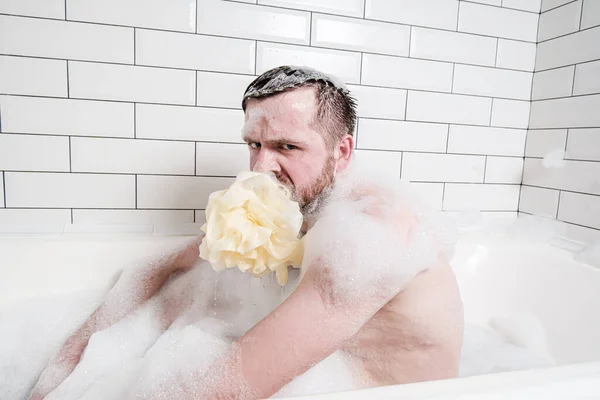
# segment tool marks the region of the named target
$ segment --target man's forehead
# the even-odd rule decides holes
[[[302,87],[264,98],[258,99],[252,98],[247,101],[246,112],[246,120],[253,117],[269,119],[285,117],[312,117],[316,108],[316,100],[314,88],[310,87]]]

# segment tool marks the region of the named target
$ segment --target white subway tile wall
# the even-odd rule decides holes
[[[86,0],[0,0],[0,224],[62,223],[101,224],[148,224],[201,222],[209,193],[227,186],[240,170],[248,166],[248,151],[240,136],[244,118],[241,108],[242,92],[258,74],[281,64],[306,65],[334,75],[346,83],[358,102],[356,161],[361,168],[391,177],[412,180],[426,202],[436,209],[516,212],[519,186],[525,151],[525,130],[529,127],[531,94],[536,56],[536,34],[541,0],[483,0],[479,1],[445,0]],[[533,104],[528,157],[543,157],[549,145],[531,135],[550,124],[537,114],[555,111],[563,141],[569,161],[598,157],[586,144],[595,137],[596,117],[585,117],[583,125],[569,123],[585,111],[575,98],[574,104]],[[595,6],[585,4],[581,30],[570,42],[552,44],[569,36],[546,41],[537,65],[537,71],[598,59]],[[570,76],[570,90],[551,97],[568,97],[575,91],[591,109],[598,104],[588,93],[597,87],[595,63],[578,66]],[[584,50],[570,48],[580,43]],[[568,128],[570,144],[565,146]]]

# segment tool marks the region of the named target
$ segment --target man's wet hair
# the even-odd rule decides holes
[[[323,132],[326,144],[332,146],[346,134],[353,135],[356,123],[356,101],[345,86],[334,78],[311,68],[306,67],[280,66],[265,72],[248,85],[243,97],[242,107],[245,112],[248,100],[252,98],[260,99],[272,96],[301,87],[311,87],[315,88],[316,106],[316,113],[314,122],[318,131]]]

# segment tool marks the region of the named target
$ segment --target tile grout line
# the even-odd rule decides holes
[[[70,93],[69,76],[69,60],[66,60],[66,82],[67,94],[67,98],[70,98]]]
[[[67,15],[67,0],[64,0],[64,10],[65,16],[64,20],[66,21],[68,20]]]
[[[136,54],[136,29],[138,29],[134,27],[133,30],[133,65],[137,65]]]
[[[254,75],[257,75],[257,71],[258,55],[258,40],[255,40],[254,43],[255,50],[254,53],[255,58],[254,63]]]
[[[3,185],[3,192],[4,208],[8,207],[7,206],[7,203],[6,198],[7,198],[6,191],[7,193],[6,186],[6,180],[5,171],[2,171]]]
[[[74,222],[74,211],[72,207],[70,210],[70,219],[72,225]]]
[[[310,12],[309,19],[309,28],[308,32],[309,36],[309,47],[313,46],[312,45],[312,35],[313,31],[312,28],[314,15],[313,12]]]
[[[134,176],[134,209],[138,210],[138,176],[136,173]]]
[[[404,121],[408,120],[407,119],[407,112],[408,104],[409,90],[406,90],[405,105],[405,110]]]
[[[457,14],[456,27],[455,31],[458,32],[459,25],[460,13],[460,8],[461,0],[459,0],[458,3],[457,10]]]
[[[571,89],[571,96],[567,96],[569,97],[573,97],[574,93],[574,87],[576,76],[576,72],[577,64],[575,64],[573,70],[572,88]]]
[[[446,186],[446,182],[443,182],[443,186],[442,199],[442,211],[444,210],[445,202],[445,194]]]
[[[583,12],[584,4],[585,0],[581,0],[580,14],[579,21],[578,31],[581,31],[581,28],[583,16]]]
[[[195,99],[194,106],[197,107],[198,105],[198,78],[198,71],[195,71],[195,76],[194,74],[195,80],[195,85],[194,83],[195,93]]]
[[[556,213],[555,219],[558,220],[560,208],[560,204],[562,195],[562,190],[559,190],[559,194],[558,199]]]
[[[410,26],[409,31],[408,49],[408,57],[411,58],[411,54],[412,40],[412,32],[413,28],[414,27]]]
[[[495,57],[494,68],[497,68],[498,54],[499,40],[501,39],[497,38],[496,44]]]
[[[69,155],[69,173],[73,172],[72,171],[72,151],[71,140],[71,136],[68,136]]]
[[[447,135],[446,145],[446,149],[445,154],[448,154],[449,143],[449,139],[451,124],[448,124]]]
[[[194,142],[194,176],[197,176],[197,171],[198,170],[197,163],[197,142]]]
[[[363,19],[366,19],[366,9],[367,1],[369,0],[363,0]]]
[[[485,156],[484,169],[483,182],[481,183],[486,184],[487,182],[486,183],[487,168],[488,156]],[[518,210],[518,207],[517,208]]]
[[[362,78],[363,68],[364,58],[364,54],[362,51],[360,54],[361,60],[360,59],[359,77],[359,85],[362,85]]]
[[[137,114],[136,109],[137,111],[137,103],[134,102],[133,105],[133,139],[137,139]]]
[[[488,127],[492,127],[492,120],[493,112],[494,98],[492,98],[491,102],[490,111],[489,122]]]

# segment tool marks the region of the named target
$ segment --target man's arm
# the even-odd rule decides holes
[[[164,284],[171,274],[181,269],[188,269],[195,263],[199,255],[199,246],[204,236],[201,235],[185,246],[166,257],[139,268],[128,268],[124,270],[116,283],[108,293],[101,304],[83,324],[66,341],[58,353],[45,369],[32,391],[29,400],[41,400],[67,378],[77,365],[92,335],[109,327],[137,308],[155,294]]]
[[[279,306],[250,330],[231,347],[230,351],[205,371],[195,377],[193,381],[189,380],[174,382],[170,387],[177,387],[177,398],[196,398],[243,399],[268,398],[295,378],[340,348],[390,299],[378,295],[376,301],[369,301],[359,304],[342,301],[333,301],[323,290],[323,279],[318,268],[313,268],[314,273],[307,273],[295,291]]]

